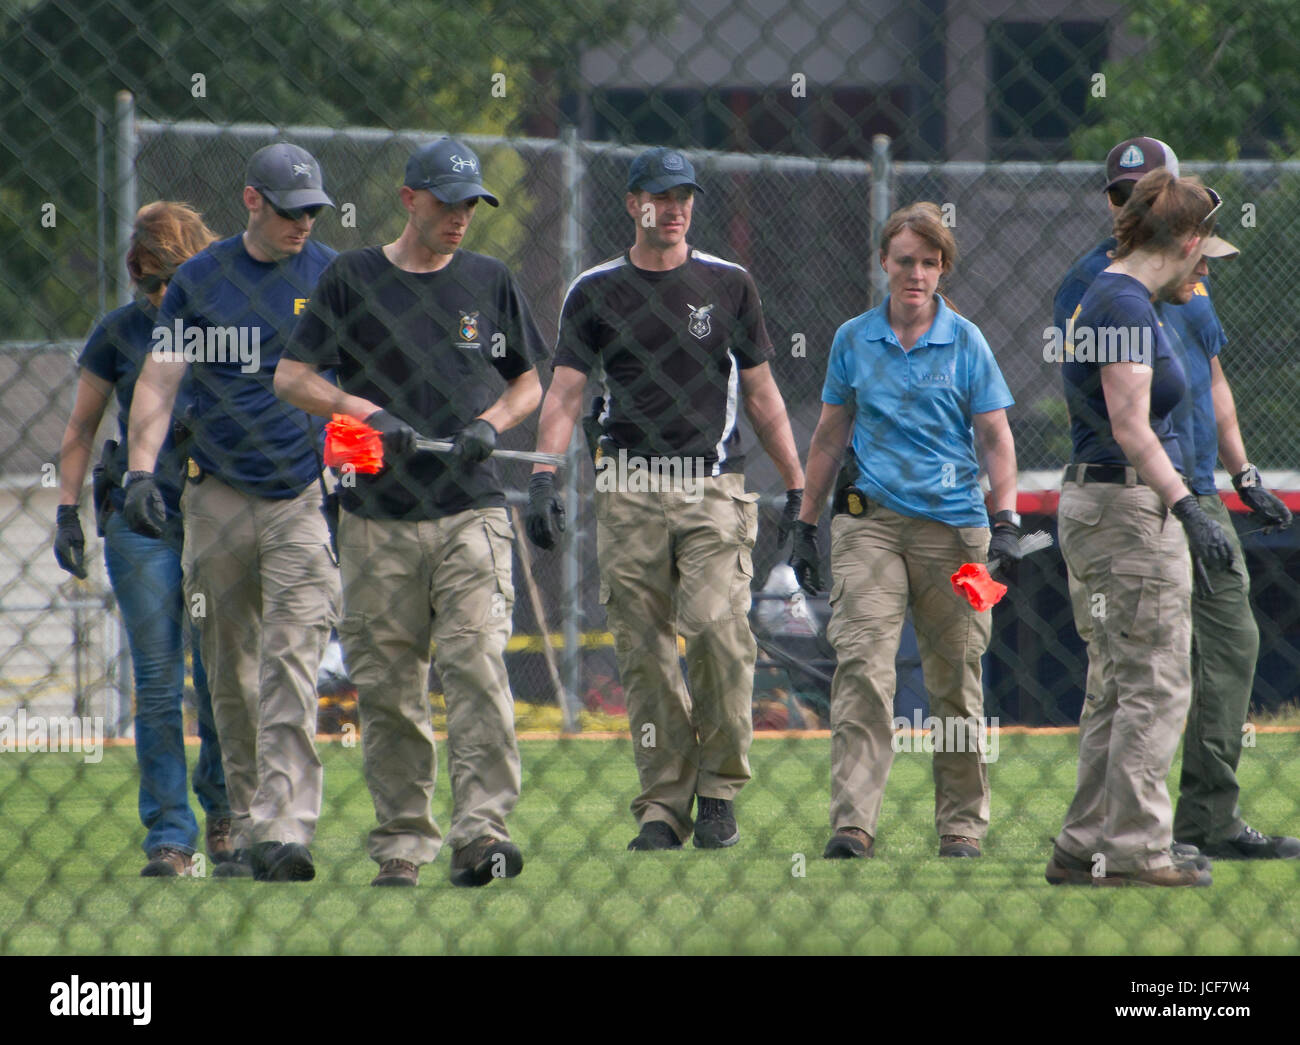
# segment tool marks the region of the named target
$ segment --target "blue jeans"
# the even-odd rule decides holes
[[[129,529],[119,513],[111,512],[106,523],[106,568],[124,620],[133,664],[136,712],[134,721],[137,758],[140,770],[139,815],[147,831],[142,847],[146,853],[164,844],[192,854],[196,847],[198,828],[186,794],[187,765],[184,744],[182,706],[184,663],[182,622],[184,618],[180,553],[172,543],[140,536]],[[230,816],[220,751],[196,633],[193,637],[193,679],[196,692],[200,754],[193,778],[193,788],[207,817]]]

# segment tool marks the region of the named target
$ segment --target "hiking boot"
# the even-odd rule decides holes
[[[1210,870],[1212,865],[1211,860],[1200,851],[1196,846],[1185,843],[1174,843],[1170,848],[1171,858],[1174,866],[1183,869],[1191,868],[1199,871]]]
[[[1204,855],[1218,859],[1237,860],[1272,859],[1300,859],[1300,839],[1284,836],[1266,836],[1250,826],[1244,826],[1241,832],[1231,838],[1202,846],[1201,851]]]
[[[254,879],[261,881],[285,882],[296,881],[311,881],[315,876],[315,868],[310,852],[306,846],[299,843],[283,843],[276,841],[256,843],[252,848],[250,861]]]
[[[823,853],[823,859],[837,859],[870,858],[874,856],[874,839],[862,829],[855,827],[847,827],[837,830],[828,842]]]
[[[251,855],[249,849],[233,849],[225,861],[216,864],[211,871],[211,878],[245,878],[254,876],[251,864]]]
[[[1046,869],[1045,876],[1048,883],[1052,885],[1090,885],[1093,877],[1093,862],[1071,855],[1054,843],[1053,852]]]
[[[205,836],[205,851],[212,862],[218,864],[229,861],[233,858],[234,849],[231,842],[232,819],[229,815],[224,817],[209,818],[206,823]]]
[[[1183,887],[1206,887],[1212,884],[1211,873],[1207,870],[1198,870],[1194,868],[1172,866],[1164,868],[1112,873],[1093,879],[1093,885],[1121,887],[1128,886]]]
[[[693,837],[693,846],[698,849],[716,849],[734,846],[740,838],[734,812],[734,803],[729,800],[698,796],[697,810],[698,814]]]
[[[649,821],[642,825],[638,835],[628,844],[627,850],[634,851],[678,850],[682,848],[682,843],[668,824],[662,821]]]
[[[405,859],[393,858],[382,862],[379,874],[369,883],[373,886],[413,887],[418,884],[419,874],[419,869],[417,865]]]
[[[474,887],[483,886],[499,878],[513,878],[520,874],[523,866],[523,859],[519,848],[511,842],[484,835],[454,852],[451,868],[450,880],[455,886]]]
[[[941,844],[938,855],[942,857],[969,858],[976,858],[981,856],[979,840],[970,836],[944,835],[940,839]]]
[[[192,867],[192,856],[180,849],[166,845],[156,847],[148,852],[148,862],[140,873],[142,877],[165,877],[190,876]]]

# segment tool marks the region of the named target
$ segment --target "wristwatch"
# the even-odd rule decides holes
[[[1002,523],[1008,523],[1018,528],[1021,528],[1021,516],[1016,512],[1012,510],[1005,510],[995,513],[992,517],[993,524]]]

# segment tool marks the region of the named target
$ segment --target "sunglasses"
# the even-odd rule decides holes
[[[1198,227],[1202,227],[1211,221],[1223,204],[1222,198],[1211,188],[1205,187],[1206,191],[1209,195],[1213,205],[1210,211],[1201,221]]]
[[[277,216],[285,220],[295,223],[306,217],[314,220],[323,208],[323,205],[314,205],[286,210],[273,203],[270,199],[263,195],[264,200]]]

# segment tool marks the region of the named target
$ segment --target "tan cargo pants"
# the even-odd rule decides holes
[[[428,521],[375,520],[343,512],[339,529],[344,611],[340,634],[350,676],[357,686],[366,778],[379,822],[368,838],[368,853],[378,864],[397,857],[420,865],[435,860],[444,840],[431,812],[437,763],[427,686],[432,642],[436,642],[436,663],[445,694],[453,810],[447,841],[455,850],[482,836],[509,839],[505,819],[519,799],[521,772],[514,727],[514,708],[503,655],[511,632],[513,607],[511,527],[504,508],[483,508]]]
[[[240,849],[265,840],[311,844],[320,811],[324,773],[314,744],[317,716],[316,674],[339,607],[339,574],[329,554],[329,533],[320,509],[321,493],[314,483],[295,498],[276,500],[245,495],[210,474],[197,484],[187,483],[181,499],[185,525],[183,572],[188,611],[197,622],[232,813],[232,844]]]
[[[757,531],[757,494],[745,492],[742,473],[697,479],[694,488],[649,492],[596,491],[600,600],[606,609],[627,702],[641,791],[630,807],[639,824],[656,820],[666,822],[683,841],[693,830],[691,807],[695,795],[733,800],[751,776],[747,754],[752,740],[752,692],[757,647],[748,622],[753,570],[751,554]],[[677,634],[684,637],[689,693],[680,668]]]
[[[1173,814],[1166,782],[1190,702],[1191,568],[1184,531],[1149,486],[1065,482],[1060,502],[1059,529],[1062,552],[1069,570],[1076,626],[1089,646],[1088,703],[1080,724],[1077,788],[1056,843],[1067,852],[1086,861],[1103,854],[1107,873],[1169,867]]]
[[[832,787],[830,819],[833,830],[855,826],[875,837],[885,786],[893,761],[895,662],[906,612],[911,608],[932,716],[945,724],[944,738],[952,737],[952,750],[933,751],[936,833],[983,838],[989,823],[989,786],[983,746],[983,700],[981,658],[991,638],[991,613],[979,613],[954,592],[950,578],[964,562],[985,562],[990,534],[986,527],[957,528],[934,521],[903,516],[875,503],[864,516],[836,515],[832,522],[832,615],[827,634],[839,658],[831,693],[832,745]]]

